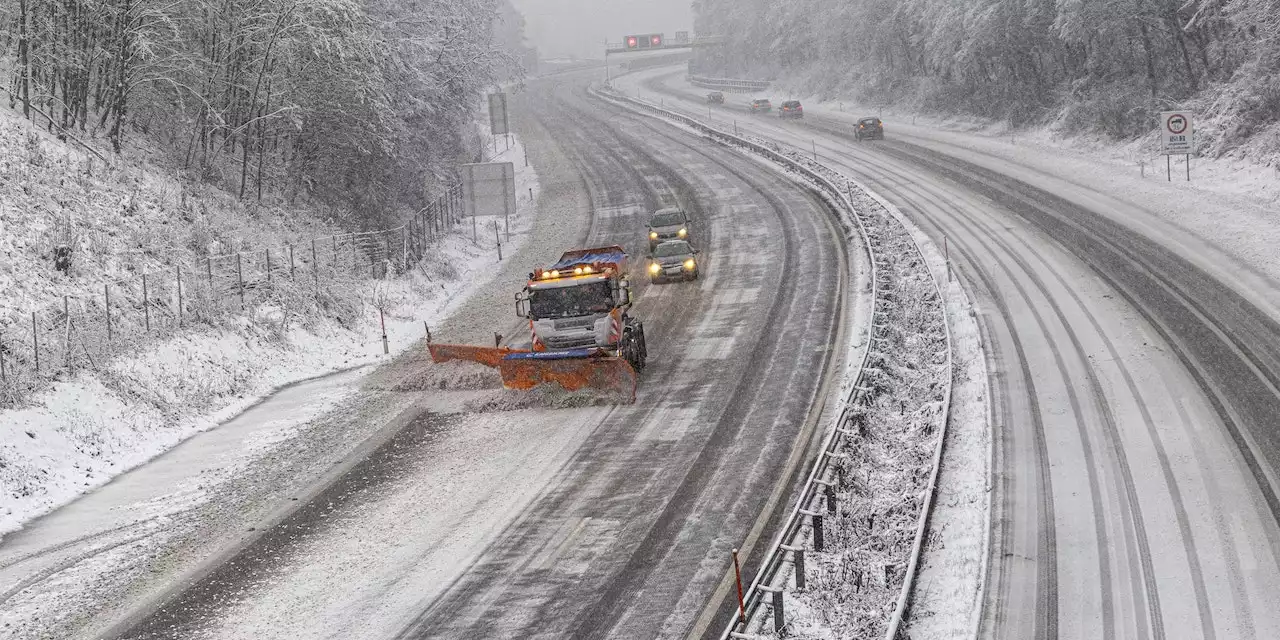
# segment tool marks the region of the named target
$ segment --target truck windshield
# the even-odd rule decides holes
[[[529,310],[534,319],[571,317],[608,312],[613,308],[612,291],[609,281],[597,281],[574,286],[536,290],[530,293]]]

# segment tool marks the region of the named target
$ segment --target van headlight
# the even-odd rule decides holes
[[[688,232],[687,233],[687,228],[682,228],[678,231],[678,235],[680,238],[684,238],[687,236]]]
[[[657,240],[659,236],[657,232],[652,230],[649,234],[649,238],[652,240]]]
[[[696,268],[696,264],[694,259],[690,258],[684,262],[684,269],[691,271]]]
[[[656,275],[660,274],[661,270],[661,266],[657,263],[651,263],[649,267],[650,273]]]

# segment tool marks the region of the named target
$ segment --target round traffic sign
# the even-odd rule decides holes
[[[1183,114],[1172,114],[1167,118],[1166,127],[1172,134],[1183,134],[1188,129],[1189,121]]]

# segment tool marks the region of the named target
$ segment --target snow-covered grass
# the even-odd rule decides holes
[[[7,532],[173,447],[193,434],[219,424],[285,384],[383,360],[382,324],[385,320],[388,349],[393,356],[425,337],[426,325],[434,325],[491,277],[498,254],[491,219],[480,217],[477,228],[490,230],[473,238],[469,224],[442,238],[410,273],[388,280],[352,279],[338,295],[350,306],[349,318],[333,314],[299,318],[282,311],[281,297],[317,294],[303,278],[294,286],[281,283],[280,294],[251,300],[247,310],[222,322],[178,331],[52,384],[23,408],[0,412],[0,493],[5,499],[0,511],[0,533]],[[95,271],[73,280],[61,279],[39,265],[42,254],[35,250],[35,234],[9,236],[7,218],[1,237],[18,243],[11,257],[0,262],[11,280],[24,282],[20,300],[96,285],[94,273],[125,274],[128,269]],[[511,236],[502,235],[504,253],[516,250],[531,230],[534,204],[527,196],[518,200],[518,215],[511,219]],[[538,192],[536,172],[516,160],[518,193]],[[56,193],[57,175],[32,170],[27,174],[35,192]],[[263,230],[253,217],[228,210],[228,220],[241,220],[241,231]],[[521,159],[523,150],[519,141],[494,160]],[[165,215],[165,206],[159,200],[149,225]],[[99,222],[108,227],[118,221],[110,211]],[[120,255],[109,253],[106,265],[120,264]],[[4,304],[19,305],[9,298],[6,280]],[[313,234],[298,220],[299,233]],[[146,254],[158,264],[164,255]],[[94,186],[86,186],[86,193],[99,194]],[[0,189],[21,187],[4,182]]]

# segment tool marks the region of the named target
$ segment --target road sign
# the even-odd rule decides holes
[[[488,96],[492,135],[505,135],[510,133],[507,108],[507,95],[504,93],[495,93]]]
[[[500,216],[507,217],[515,214],[516,202],[516,195],[514,179],[514,166],[512,162],[482,163],[461,165],[464,211],[466,216]]]
[[[1187,155],[1193,153],[1193,134],[1192,113],[1185,111],[1162,112],[1160,119],[1161,127],[1162,151],[1164,155]]]

